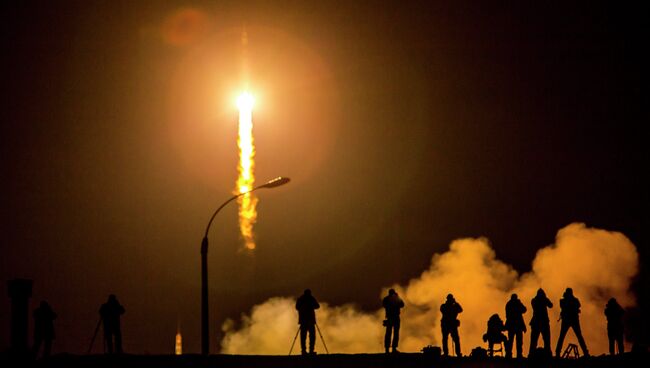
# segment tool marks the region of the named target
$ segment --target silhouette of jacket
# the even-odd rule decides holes
[[[298,298],[295,307],[298,312],[299,316],[299,325],[313,325],[316,323],[315,310],[320,308],[320,306],[316,299],[309,293],[305,293]]]
[[[624,310],[617,302],[615,298],[611,298],[606,305],[605,312],[604,312],[608,323],[607,327],[609,332],[610,331],[615,333],[622,332],[624,327],[623,320]]]
[[[515,297],[508,301],[505,308],[506,316],[506,321],[505,326],[508,331],[514,331],[516,332],[521,331],[525,332],[527,329],[524,321],[523,314],[528,310],[519,299]]]
[[[561,314],[560,315],[562,320],[570,322],[580,319],[579,318],[580,309],[581,305],[578,299],[571,294],[565,293],[563,297],[560,301]]]
[[[463,310],[460,304],[456,302],[452,297],[451,299],[447,299],[445,303],[441,305],[440,310],[442,314],[441,324],[448,328],[457,328],[460,324],[457,318],[458,316]]]
[[[390,321],[391,320],[399,320],[400,316],[400,310],[404,307],[404,303],[402,299],[395,293],[387,296],[383,298],[382,304],[385,311],[386,319]]]
[[[53,322],[57,317],[56,313],[52,309],[46,301],[42,301],[37,309],[35,309],[33,313],[34,323],[34,343],[33,350],[35,355],[37,355],[40,349],[40,345],[44,342],[44,349],[43,356],[50,356],[52,340],[55,338],[55,334]]]
[[[615,298],[611,298],[606,305],[604,313],[607,319],[607,330],[609,342],[609,350],[611,355],[616,354],[616,346],[618,346],[618,351],[621,355],[624,351],[624,323],[623,318],[625,311],[617,302]]]
[[[539,326],[548,325],[549,323],[548,311],[547,308],[552,308],[553,306],[552,302],[548,298],[544,292],[540,289],[535,297],[531,301],[533,311],[533,315],[530,322],[530,326]]]

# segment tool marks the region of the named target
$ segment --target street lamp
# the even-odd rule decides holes
[[[252,189],[235,195],[231,197],[218,207],[211,217],[207,225],[201,246],[201,327],[202,355],[209,355],[209,316],[208,293],[207,263],[208,243],[208,233],[213,220],[222,208],[235,199],[239,197],[257,190],[266,188],[268,189],[277,187],[287,183],[291,180],[286,177],[278,177]]]

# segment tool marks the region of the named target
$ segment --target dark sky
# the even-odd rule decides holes
[[[178,320],[182,327],[185,351],[199,351],[199,243],[211,212],[232,193],[237,173],[237,112],[232,98],[242,89],[240,33],[244,23],[249,34],[248,56],[251,85],[259,99],[254,114],[258,182],[282,175],[293,178],[288,186],[259,193],[256,255],[242,253],[234,204],[219,214],[210,233],[210,289],[212,322],[214,327],[272,296],[297,295],[307,286],[322,300],[335,304],[352,302],[371,310],[378,309],[380,288],[415,277],[428,266],[432,253],[445,251],[451,239],[484,235],[491,240],[498,257],[522,272],[528,271],[537,250],[553,242],[556,231],[572,222],[623,232],[636,244],[641,256],[642,275],[636,286],[643,311],[647,311],[647,181],[642,177],[648,160],[641,125],[648,122],[641,76],[647,60],[640,58],[648,37],[646,14],[630,5],[583,3],[504,4],[464,2],[383,2],[309,5],[302,1],[280,3],[233,1],[205,2],[48,2],[16,1],[0,4],[2,92],[0,115],[1,280],[22,277],[35,279],[32,307],[45,298],[59,314],[54,351],[85,352],[98,318],[97,310],[109,293],[115,293],[127,309],[124,319],[125,350],[132,352],[171,353]],[[8,297],[0,306],[0,350],[8,347]],[[174,29],[172,19],[190,7],[196,16]]]

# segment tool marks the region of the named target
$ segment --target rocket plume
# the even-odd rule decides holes
[[[239,109],[239,120],[238,143],[239,153],[238,176],[236,184],[236,194],[246,192],[252,190],[254,186],[254,159],[255,151],[253,137],[252,109],[254,104],[254,97],[248,92],[244,92],[239,97],[237,101],[237,105]],[[250,250],[254,250],[256,246],[253,231],[253,227],[257,216],[256,207],[258,199],[253,193],[248,193],[238,198],[239,210],[239,221],[240,231],[244,241],[245,249]]]
[[[541,286],[555,306],[549,310],[551,333],[551,351],[555,349],[560,326],[557,321],[560,314],[559,300],[566,287],[572,287],[582,305],[580,319],[583,334],[591,354],[597,355],[608,351],[604,306],[610,297],[615,297],[624,308],[635,307],[636,300],[629,289],[632,279],[638,271],[638,254],[634,245],[621,233],[591,228],[575,222],[557,232],[555,243],[539,250],[532,264],[532,270],[520,275],[509,265],[497,259],[495,252],[486,238],[466,238],[453,241],[446,252],[433,255],[429,268],[403,286],[393,285],[406,303],[401,315],[400,351],[417,352],[427,345],[441,345],[440,315],[439,308],[448,293],[452,293],[465,310],[459,316],[462,353],[466,355],[476,346],[486,346],[482,340],[488,318],[495,312],[505,319],[505,305],[512,293],[516,293],[528,309],[524,316],[527,325],[532,315],[531,299]],[[233,321],[226,321],[222,327],[226,335],[221,343],[223,354],[285,354],[297,326],[295,299],[277,297],[254,307],[249,315],[243,317],[241,328],[236,329]],[[360,311],[353,305],[331,306],[321,302],[321,308],[316,312],[319,325],[331,351],[337,353],[370,353],[383,351],[383,309],[372,312]],[[530,329],[524,336],[524,354],[528,351]],[[574,335],[569,332],[564,346],[575,341]],[[388,287],[377,298],[378,309]],[[631,349],[628,340],[626,350]]]

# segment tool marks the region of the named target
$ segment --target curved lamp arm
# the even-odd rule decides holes
[[[248,191],[240,193],[231,197],[218,207],[211,217],[207,225],[204,236],[204,243],[206,242],[209,230],[214,219],[219,212],[224,207],[229,203],[235,199],[246,194],[250,193],[259,189],[270,188],[274,188],[286,184],[291,180],[287,177],[279,177],[274,179],[273,179]]]

